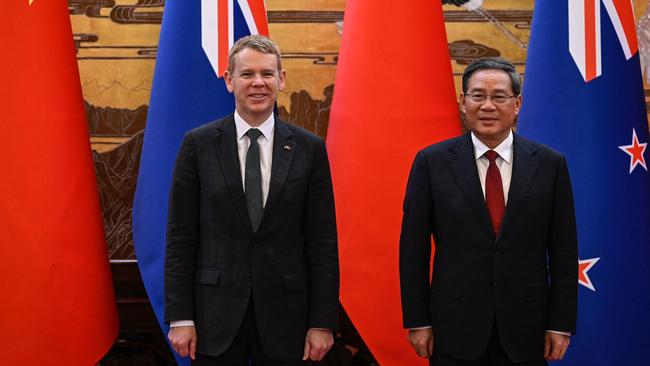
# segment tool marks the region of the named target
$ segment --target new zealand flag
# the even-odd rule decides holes
[[[579,239],[579,300],[577,335],[573,336],[563,365],[650,365],[650,282],[650,177],[647,166],[649,133],[633,11],[630,0],[537,0],[535,7],[523,96],[523,109],[519,119],[519,133],[550,146],[567,155],[574,190]]]

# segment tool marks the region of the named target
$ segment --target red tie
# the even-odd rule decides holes
[[[492,224],[495,235],[498,235],[505,208],[504,196],[501,176],[495,160],[500,155],[492,150],[488,150],[484,155],[487,157],[490,163],[487,172],[485,189],[486,201]]]

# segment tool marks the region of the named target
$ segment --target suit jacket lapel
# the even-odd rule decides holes
[[[469,132],[455,145],[450,150],[451,154],[448,160],[448,165],[458,185],[472,206],[484,228],[493,239],[494,235],[478,174],[474,152],[473,144],[472,144]]]
[[[247,208],[239,164],[234,117],[231,115],[218,127],[218,131],[215,137],[221,170],[225,181],[233,201],[241,218],[245,223],[246,226],[252,230],[252,226]]]
[[[295,141],[293,141],[291,132],[284,121],[276,117],[274,135],[272,158],[272,165],[268,196],[266,202],[261,226],[264,223],[267,213],[277,198],[285,182],[292,163],[293,157],[295,153]]]
[[[523,141],[515,134],[513,142],[513,164],[511,180],[506,208],[502,225],[501,233],[508,228],[509,224],[514,218],[524,196],[527,191],[534,180],[535,174],[539,163],[536,157],[536,149],[532,146]]]

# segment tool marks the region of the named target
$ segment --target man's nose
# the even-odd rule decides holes
[[[492,110],[496,109],[496,107],[492,101],[492,99],[490,98],[488,98],[481,104],[480,109],[485,110]]]
[[[252,84],[255,86],[264,86],[265,84],[264,79],[262,75],[258,73],[255,73],[253,77]]]

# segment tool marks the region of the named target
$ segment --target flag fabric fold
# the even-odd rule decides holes
[[[234,99],[227,91],[221,76],[227,65],[227,53],[234,40],[259,30],[265,33],[268,29],[263,0],[166,0],[150,101],[133,210],[133,231],[137,260],[149,299],[165,335],[169,327],[163,323],[164,296],[163,277],[165,249],[165,234],[169,188],[177,152],[185,133],[191,129],[234,111]],[[189,364],[188,360],[177,357],[178,364]]]
[[[9,365],[95,365],[112,346],[118,331],[118,322],[95,174],[67,3],[63,0],[11,1],[4,5],[0,18],[0,74],[3,85],[0,91],[0,108],[2,112],[3,146],[0,162],[3,172],[0,179],[0,258],[4,259],[0,271],[0,325],[2,332],[0,339],[3,348],[2,363]]]
[[[647,261],[650,255],[650,178],[647,165],[649,136],[646,109],[631,1],[577,1],[537,0],[535,6],[523,95],[523,109],[519,119],[519,133],[555,148],[566,155],[573,183],[579,238],[579,301],[577,334],[573,337],[563,365],[633,365],[650,364],[650,337],[646,336],[650,325],[650,287],[647,281],[650,271]]]
[[[405,365],[424,364],[425,360],[419,360],[406,339],[406,332],[402,330],[399,283],[398,254],[403,199],[409,170],[417,151],[428,145],[460,134],[460,125],[441,3],[427,0],[411,1],[407,7],[397,2],[365,0],[355,0],[346,3],[343,34],[327,139],[327,145],[331,163],[336,202],[341,264],[341,302],[361,336],[381,365]]]

